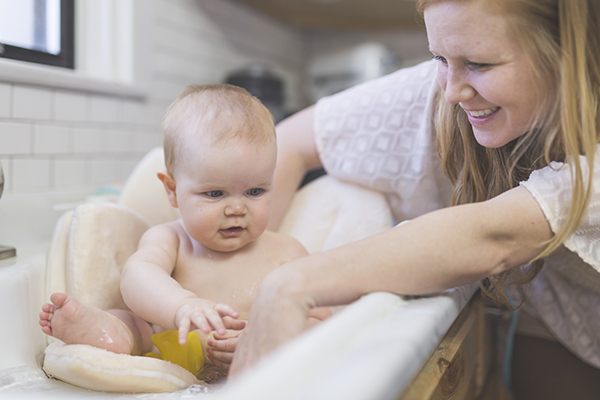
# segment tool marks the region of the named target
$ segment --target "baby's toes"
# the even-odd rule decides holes
[[[45,326],[48,325],[51,319],[51,316],[52,314],[44,312],[40,312],[39,315],[39,320],[40,324],[46,324],[41,326]]]
[[[46,303],[42,305],[42,311],[48,313],[53,313],[56,308],[57,307],[52,304],[48,303]]]

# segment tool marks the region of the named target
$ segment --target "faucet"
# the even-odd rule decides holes
[[[6,259],[8,258],[15,257],[16,255],[16,249],[13,247],[4,245],[0,245],[0,260]],[[4,188],[4,175],[2,167],[2,165],[0,162],[0,199],[2,195]]]

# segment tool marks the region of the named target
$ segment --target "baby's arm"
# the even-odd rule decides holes
[[[126,305],[139,317],[168,329],[179,329],[179,343],[186,344],[188,332],[195,327],[208,334],[213,329],[222,334],[226,333],[226,328],[239,329],[239,321],[224,323],[223,317],[228,316],[234,319],[238,317],[238,313],[230,307],[224,304],[219,304],[200,298],[194,293],[185,289],[171,277],[176,262],[179,243],[179,238],[174,228],[168,224],[164,224],[153,227],[146,232],[141,239],[137,251],[129,259],[123,269],[121,277],[121,291]]]

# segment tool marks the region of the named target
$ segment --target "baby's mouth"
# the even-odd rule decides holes
[[[232,227],[225,229],[221,229],[221,232],[226,236],[237,236],[243,232],[244,228],[237,226],[234,227]]]

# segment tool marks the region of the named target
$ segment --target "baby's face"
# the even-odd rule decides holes
[[[199,243],[210,249],[221,252],[235,251],[255,240],[264,232],[270,217],[273,194],[272,190],[276,156],[276,144],[274,140],[266,145],[253,146],[243,141],[236,141],[221,145],[195,145],[185,150],[182,159],[178,160],[175,178],[177,201],[186,230]]]

